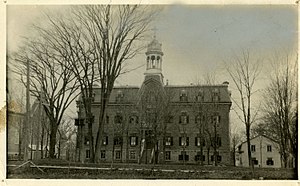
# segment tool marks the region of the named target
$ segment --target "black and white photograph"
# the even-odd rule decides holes
[[[6,14],[6,106],[1,112],[1,118],[6,120],[5,134],[5,179],[43,179],[130,180],[184,180],[188,181],[223,180],[255,180],[261,182],[268,180],[298,180],[298,2],[290,4],[151,4],[143,2],[126,4],[109,3],[105,4],[14,4],[5,4]]]

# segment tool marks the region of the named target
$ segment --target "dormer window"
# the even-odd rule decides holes
[[[182,90],[180,96],[180,101],[183,102],[187,102],[188,100],[187,94],[185,90]]]
[[[118,102],[119,103],[124,101],[124,93],[123,95],[122,91],[118,91],[116,98],[116,102]]]
[[[220,96],[219,89],[217,88],[215,88],[212,93],[212,100],[213,102],[217,102],[220,101]]]
[[[203,89],[200,89],[197,95],[196,96],[196,101],[199,102],[203,102],[204,100],[204,93]]]

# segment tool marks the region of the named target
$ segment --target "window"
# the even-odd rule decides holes
[[[138,116],[134,115],[133,115],[129,117],[129,123],[132,124],[138,124]]]
[[[122,91],[118,91],[116,98],[116,102],[118,102],[119,103],[124,101],[124,93],[123,95]]]
[[[267,158],[266,164],[268,165],[272,165],[270,166],[274,165],[274,162],[272,158]]]
[[[272,146],[271,145],[267,145],[267,152],[272,152]]]
[[[203,102],[204,100],[204,95],[203,88],[202,90],[201,88],[196,96],[196,101],[199,102]]]
[[[218,114],[219,113],[215,113],[212,117],[211,115],[212,118],[211,119],[212,123],[217,125],[220,124],[221,115],[220,117]]]
[[[189,146],[189,137],[179,137],[179,146]]]
[[[136,146],[138,143],[138,137],[134,136],[131,136],[130,139],[130,145],[132,146]]]
[[[217,156],[217,162],[221,162],[222,158],[222,156],[218,155]],[[211,156],[211,161],[214,161],[214,155]]]
[[[181,151],[181,154],[179,156],[179,160],[182,161],[183,160],[188,161],[189,159],[189,155],[187,155],[185,151]]]
[[[180,96],[180,101],[183,102],[187,102],[188,100],[187,94],[185,90],[182,90]]]
[[[119,114],[118,113],[115,117],[115,122],[114,120],[115,124],[121,124],[123,119],[123,117]]]
[[[171,151],[165,151],[165,160],[171,160]]]
[[[220,97],[219,90],[220,89],[216,88],[213,90],[212,96],[212,100],[213,102],[217,102],[220,101]]]
[[[118,136],[114,137],[114,145],[122,145],[122,137],[121,136]]]
[[[90,150],[86,150],[86,158],[89,159],[90,157]]]
[[[100,157],[101,159],[105,159],[106,158],[106,154],[105,150],[101,150],[100,153]]]
[[[201,113],[199,113],[199,114],[195,116],[195,123],[199,123],[200,124],[204,122],[205,118],[205,116]]]
[[[120,160],[121,158],[121,151],[120,150],[116,150],[115,153],[115,158],[116,160]]]
[[[109,124],[109,117],[110,116],[106,115],[106,123]]]
[[[130,151],[129,154],[129,159],[131,160],[135,160],[136,158],[136,151]]]
[[[201,161],[201,152],[197,152],[197,155],[195,157],[195,161]],[[202,161],[205,161],[205,155],[202,155]]]
[[[172,146],[173,144],[173,137],[169,136],[165,138],[165,145],[168,146]]]
[[[217,136],[217,146],[220,147],[221,147],[222,144],[221,137]]]
[[[254,156],[252,159],[253,165],[258,165],[258,161]]]
[[[89,138],[86,136],[85,135],[84,141],[84,145],[89,145]]]
[[[256,145],[251,145],[251,152],[255,152],[256,151],[255,146]]]
[[[196,137],[195,138],[195,146],[196,146],[200,147],[201,145],[200,141],[201,143],[202,141],[202,146],[205,146],[205,139],[204,138]]]
[[[104,136],[102,139],[102,145],[105,145],[103,146],[108,145],[108,136]]]
[[[173,121],[174,117],[170,115],[168,115],[167,117],[166,115],[165,122],[168,123],[173,123]]]
[[[185,124],[189,123],[189,117],[186,112],[182,112],[179,118],[179,123]]]

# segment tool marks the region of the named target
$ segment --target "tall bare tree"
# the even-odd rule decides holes
[[[154,19],[157,13],[157,11],[146,6],[132,5],[122,5],[118,6],[104,5],[94,5],[92,6],[85,6],[77,12],[78,18],[83,21],[81,22],[87,30],[88,37],[90,38],[94,48],[93,55],[95,58],[96,67],[99,77],[101,91],[100,96],[100,102],[99,125],[96,138],[95,151],[95,161],[99,160],[102,135],[103,129],[103,125],[105,121],[105,113],[109,98],[115,82],[119,75],[128,71],[125,67],[128,61],[133,58],[136,54],[144,48],[140,41],[145,39],[145,35],[149,29],[150,24]]]
[[[260,60],[257,60],[250,58],[250,54],[248,50],[243,50],[240,56],[235,56],[231,62],[226,62],[226,69],[233,81],[236,89],[239,95],[237,100],[232,99],[237,109],[235,111],[241,121],[245,124],[248,156],[249,166],[253,167],[253,164],[251,156],[250,141],[250,132],[251,126],[254,122],[256,118],[258,111],[254,109],[252,103],[253,99],[253,95],[256,91],[254,86],[257,79],[260,73]]]
[[[263,133],[269,136],[278,142],[280,147],[281,159],[283,163],[283,167],[289,167],[288,162],[291,154],[294,159],[297,159],[297,107],[298,85],[297,81],[298,65],[297,56],[295,60],[291,55],[284,55],[284,57],[276,55],[272,61],[272,71],[270,79],[271,80],[270,84],[266,88],[264,97],[263,118],[263,122],[259,128],[263,128]]]

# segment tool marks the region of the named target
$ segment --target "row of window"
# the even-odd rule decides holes
[[[115,150],[114,157],[115,160],[121,160],[122,155],[121,150]],[[129,151],[129,159],[132,160],[136,160],[137,156],[136,151]],[[101,150],[100,153],[100,159],[106,159],[106,152],[105,150]],[[86,150],[86,159],[89,159],[90,157],[90,150]]]
[[[211,101],[216,102],[220,101],[220,94],[218,89],[216,89],[210,94],[211,96]],[[122,102],[124,102],[124,97],[125,99],[124,93],[122,91],[118,91],[118,92],[115,98],[115,101],[119,103]],[[188,102],[188,95],[185,90],[182,90],[180,95],[179,96],[179,100],[182,102]],[[204,92],[203,90],[199,90],[198,94],[195,97],[195,101],[199,102],[203,102],[204,100]]]
[[[189,161],[189,156],[186,151],[181,151],[181,153],[182,154],[178,155],[178,160],[181,161]],[[122,156],[121,150],[115,150],[114,157],[115,160],[121,160]],[[135,151],[129,151],[129,159],[132,160],[136,160],[137,156],[137,152]],[[202,155],[197,154],[194,158],[195,161],[201,161],[201,157],[202,157],[202,161],[204,161],[206,160],[206,156],[204,155],[200,156]],[[171,151],[166,151],[165,154],[165,160],[170,161],[172,160]],[[100,159],[106,159],[106,152],[105,150],[101,150],[100,153]],[[86,150],[86,158],[89,159],[90,157],[90,150]],[[222,156],[218,155],[217,156],[217,161],[220,162],[222,161]],[[214,156],[213,154],[210,158],[210,161],[214,161]],[[252,160],[255,161],[255,158]]]
[[[267,153],[268,152],[272,152],[272,146],[271,145],[267,145],[266,148]],[[256,150],[256,146],[255,145],[251,145],[251,152],[255,152]]]
[[[179,119],[178,122],[182,124],[186,124],[190,123],[190,117],[187,112],[181,112],[181,114],[178,119]],[[220,124],[221,120],[221,116],[216,113],[215,114],[210,116],[209,118],[209,122],[211,122],[214,124]],[[201,114],[195,116],[195,123],[199,123],[200,124],[204,122],[205,122],[206,118],[205,115]],[[130,124],[138,124],[139,122],[139,117],[135,115],[132,115],[131,117],[130,115],[128,120]],[[115,124],[119,124],[123,123],[123,117],[121,114],[117,114],[114,118],[114,122]],[[169,123],[173,123],[174,121],[174,117],[172,116],[168,116],[170,117],[166,117],[165,122]],[[106,123],[109,123],[109,117],[107,114],[106,119]],[[154,116],[153,118],[155,118]]]
[[[189,137],[179,137],[179,146],[189,146]],[[194,141],[196,146],[200,147],[202,142],[202,146],[206,146],[206,142],[204,138],[197,137],[196,136]],[[138,144],[138,137],[136,136],[130,136],[129,138],[129,142],[130,146],[137,146]],[[116,136],[115,138],[114,136],[113,144],[116,145],[121,145],[123,144],[123,140],[122,136]],[[173,146],[173,137],[171,136],[166,136],[164,142],[166,146]],[[211,145],[216,144],[219,148],[222,144],[221,137],[217,136],[216,138],[216,142],[215,143],[213,138]],[[105,136],[102,141],[102,145],[108,145],[108,136]],[[89,145],[89,141],[88,137],[85,137],[84,145]],[[150,139],[146,140],[148,141],[152,140]]]
[[[189,161],[189,155],[184,151],[183,150],[179,156],[178,154],[178,160],[181,161]],[[206,157],[207,156],[203,155],[202,156],[198,154],[194,156],[194,160],[197,161],[201,161],[201,157],[202,157],[202,161],[206,161]],[[165,155],[165,159],[166,161],[170,161],[172,160],[171,151],[166,151]],[[217,156],[217,161],[220,162],[222,161],[222,156],[218,155]],[[216,156],[212,155],[210,158],[210,161],[214,161],[214,157]]]
[[[273,158],[267,158],[266,162],[266,166],[267,165],[273,166],[274,164]],[[253,156],[252,161],[254,165],[258,165],[258,160],[254,157]]]

